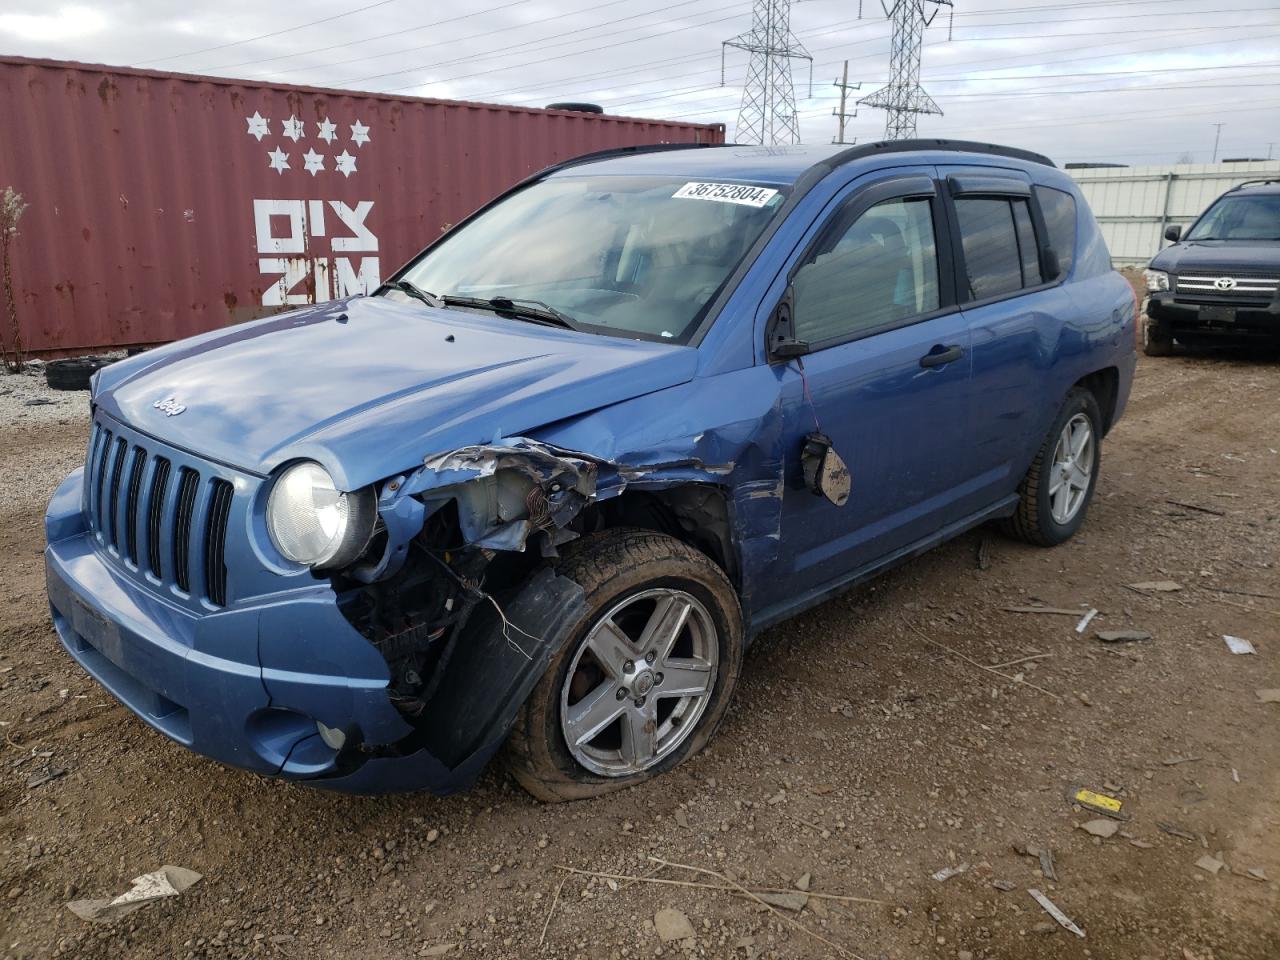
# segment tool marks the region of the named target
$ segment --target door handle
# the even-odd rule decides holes
[[[929,353],[920,358],[920,367],[929,368],[941,366],[955,361],[964,357],[964,349],[958,345],[951,345],[947,346],[937,345],[931,349]]]

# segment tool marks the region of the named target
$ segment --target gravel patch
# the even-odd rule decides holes
[[[6,456],[0,459],[0,489],[5,490],[5,513],[22,511],[46,502],[66,475],[84,463],[84,443],[67,440],[78,435],[87,443],[89,423],[89,395],[87,391],[55,391],[46,385],[42,363],[32,361],[23,373],[0,372],[0,433],[4,438],[3,447],[18,446],[21,456]]]

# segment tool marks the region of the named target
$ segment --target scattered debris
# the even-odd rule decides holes
[[[1255,880],[1262,882],[1268,882],[1268,879],[1263,868],[1259,867],[1250,868],[1246,871],[1246,875]]]
[[[1232,767],[1231,774],[1234,783],[1240,784],[1240,777],[1237,769]]]
[[[1040,850],[1039,855],[1039,860],[1042,874],[1046,879],[1057,882],[1058,878],[1056,872],[1052,850],[1046,847]]]
[[[1171,823],[1158,821],[1156,825],[1159,829],[1168,834],[1194,842],[1200,839],[1197,835],[1175,824]]]
[[[1152,639],[1152,633],[1139,629],[1119,629],[1115,630],[1096,631],[1095,636],[1100,642],[1107,643],[1144,642]]]
[[[1035,614],[1058,615],[1073,617],[1079,617],[1087,611],[1076,609],[1035,606],[1009,606],[1003,608],[1005,612],[1025,614]]]
[[[35,397],[25,401],[24,406],[36,406],[55,405],[58,401],[49,398],[41,397]]]
[[[996,889],[1002,892],[1008,892],[1016,889],[1017,885],[1013,882],[1001,879],[994,879],[991,885]]]
[[[1186,763],[1201,761],[1204,758],[1197,756],[1190,756],[1184,757],[1176,756],[1168,758],[1162,760],[1162,764],[1166,766],[1174,766]]]
[[[1211,874],[1215,875],[1226,866],[1224,862],[1216,857],[1207,854],[1202,856],[1196,861],[1195,866]]]
[[[159,870],[136,877],[131,881],[133,885],[131,889],[111,900],[80,900],[68,902],[66,906],[81,919],[88,921],[108,922],[133,912],[156,900],[180,894],[192,885],[202,879],[202,875],[194,871],[180,866],[164,865]]]
[[[1134,583],[1125,585],[1130,589],[1140,592],[1177,592],[1183,589],[1182,585],[1174,581],[1167,580]]]
[[[673,908],[664,908],[655,913],[654,922],[658,937],[664,942],[670,942],[694,938],[696,934],[692,924],[685,914]]]
[[[1078,634],[1083,634],[1093,619],[1098,615],[1099,611],[1095,608],[1090,608],[1088,612],[1080,619],[1076,626],[1075,631]]]
[[[1226,516],[1225,512],[1215,508],[1207,507],[1172,499],[1166,499],[1166,503],[1173,505],[1219,517]]]
[[[1128,816],[1122,813],[1122,801],[1112,796],[1082,787],[1075,787],[1070,793],[1070,799],[1081,806],[1093,811],[1118,820],[1129,820]]]
[[[27,789],[33,789],[64,776],[68,772],[64,769],[55,767],[49,767],[45,771],[35,774],[27,781]]]
[[[1150,842],[1135,838],[1129,840],[1130,845],[1140,849],[1151,849],[1155,846]]]
[[[1082,939],[1086,936],[1085,932],[1064,914],[1056,905],[1037,889],[1028,889],[1028,892],[1046,912],[1064,928]]]
[[[1258,689],[1256,693],[1258,700],[1263,703],[1280,703],[1280,689]]]
[[[1249,640],[1229,635],[1223,635],[1223,638],[1230,652],[1237,655],[1256,654],[1256,651],[1253,645]]]
[[[457,944],[450,942],[446,942],[428,947],[422,950],[419,955],[425,957],[439,957],[448,954]]]
[[[1118,823],[1113,820],[1107,819],[1095,819],[1079,825],[1079,828],[1094,836],[1106,839],[1115,835],[1120,828]]]
[[[799,892],[775,893],[763,892],[754,895],[768,905],[796,912],[800,912],[808,903],[809,898],[807,894]]]
[[[976,561],[979,571],[985,571],[991,567],[990,548],[990,539],[985,537],[980,540],[977,549]]]
[[[967,862],[966,862],[960,864],[942,868],[931,875],[932,879],[939,882],[944,882],[952,877],[960,875],[964,873],[970,868]]]
[[[811,883],[811,874],[806,872],[795,881],[796,889],[807,893],[810,889]]]

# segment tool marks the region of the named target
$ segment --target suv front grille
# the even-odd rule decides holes
[[[1176,276],[1176,294],[1193,299],[1206,299],[1221,302],[1251,301],[1265,303],[1275,298],[1280,280],[1276,275],[1215,274],[1197,273]]]
[[[177,467],[146,438],[128,439],[104,423],[94,422],[84,480],[89,527],[106,552],[136,575],[145,572],[154,580],[192,596],[194,585],[211,605],[223,606],[227,604],[226,536],[235,489],[227,479],[186,465]]]

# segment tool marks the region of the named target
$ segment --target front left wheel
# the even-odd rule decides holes
[[[554,802],[597,796],[643,782],[674,767],[706,746],[724,716],[740,673],[743,645],[741,613],[736,594],[724,573],[709,557],[675,538],[645,530],[625,529],[589,536],[564,558],[558,571],[583,586],[587,607],[585,615],[572,626],[540,682],[522,708],[505,749],[507,766],[520,784],[538,799]]]

